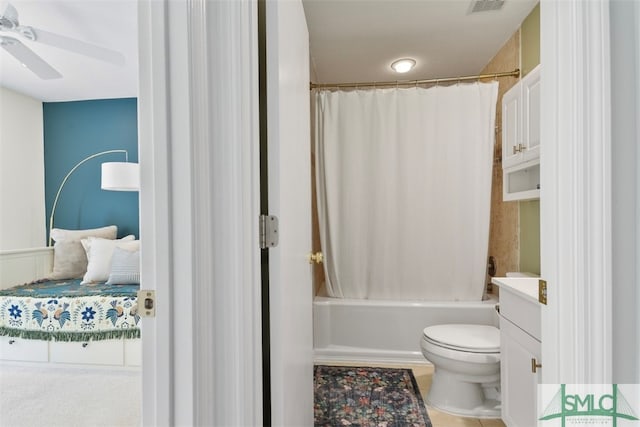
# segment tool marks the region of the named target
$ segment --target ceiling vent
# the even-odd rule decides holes
[[[470,8],[469,13],[475,13],[480,12],[497,10],[501,9],[504,4],[504,0],[476,0],[472,2]]]

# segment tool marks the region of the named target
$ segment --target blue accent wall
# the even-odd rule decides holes
[[[45,182],[45,191],[47,238],[50,214],[56,193],[65,175],[79,162],[90,155],[107,150],[123,149],[128,151],[129,162],[138,162],[137,98],[133,98],[117,99],[43,103]],[[58,202],[54,219],[54,228],[77,229],[95,228],[110,225],[118,225],[118,237],[133,234],[139,239],[139,201],[138,192],[105,191],[101,189],[101,164],[105,162],[124,162],[124,152],[99,156],[84,163],[70,176],[61,193]]]

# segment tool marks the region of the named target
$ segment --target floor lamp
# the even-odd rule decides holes
[[[116,191],[139,191],[139,163],[128,163],[128,152],[125,150],[108,150],[93,154],[85,158],[76,164],[66,175],[62,181],[57,191],[53,204],[51,214],[49,220],[49,239],[48,246],[52,246],[51,230],[53,229],[54,217],[59,197],[64,186],[69,178],[81,165],[90,160],[100,156],[116,153],[125,153],[125,162],[108,162],[102,163],[101,174],[101,187],[103,190]]]

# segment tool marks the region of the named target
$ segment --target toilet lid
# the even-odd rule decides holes
[[[444,347],[463,351],[487,353],[496,353],[500,351],[500,333],[498,328],[492,326],[484,325],[454,324],[448,324],[444,325],[436,325],[425,328],[423,332],[425,338],[433,343]]]

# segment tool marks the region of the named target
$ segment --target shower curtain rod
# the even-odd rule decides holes
[[[520,77],[520,69],[512,70],[514,71],[469,76],[455,77],[440,78],[421,80],[400,81],[378,82],[352,83],[310,83],[310,89],[335,88],[348,88],[375,87],[404,86],[415,86],[425,84],[435,83],[436,85],[440,83],[455,82],[493,78],[494,79],[501,77]]]

